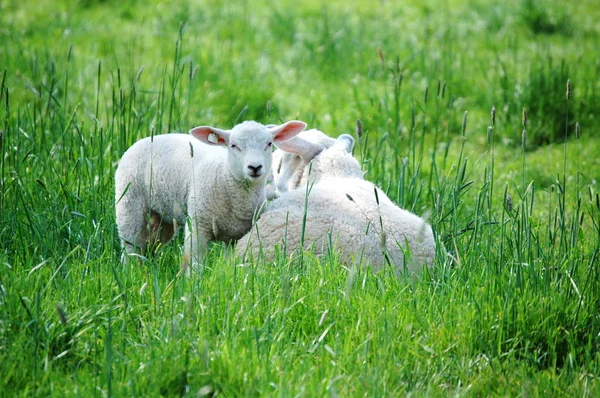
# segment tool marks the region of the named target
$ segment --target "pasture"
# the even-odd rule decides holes
[[[522,0],[507,2],[448,0],[362,2],[302,0],[291,2],[199,0],[190,2],[87,0],[0,1],[0,392],[12,396],[600,396],[600,140],[598,133],[600,110],[600,10],[595,1]],[[182,237],[147,255],[141,264],[120,262],[121,251],[115,222],[114,173],[122,152],[142,137],[209,125],[230,128],[242,119],[276,124],[294,118],[331,135],[352,134],[358,142],[354,151],[368,179],[381,187],[396,204],[426,218],[454,260],[439,258],[434,268],[418,278],[403,278],[388,268],[375,273],[364,267],[343,267],[335,253],[320,258],[307,251],[301,260],[241,263],[225,244],[213,244],[200,270],[189,278],[179,272]]]

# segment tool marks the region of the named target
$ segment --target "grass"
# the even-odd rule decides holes
[[[478,395],[591,396],[599,395],[600,205],[596,182],[600,179],[597,136],[598,70],[596,57],[598,9],[590,0],[567,5],[549,0],[537,5],[525,0],[516,5],[465,1],[356,4],[304,0],[291,6],[252,2],[201,1],[194,5],[136,2],[86,1],[2,2],[0,6],[0,388],[7,395],[213,395],[238,396]],[[356,153],[371,181],[378,183],[398,205],[429,217],[439,239],[457,260],[453,268],[441,261],[419,280],[398,279],[391,270],[343,269],[334,256],[316,258],[309,253],[299,262],[237,264],[226,247],[215,244],[204,267],[189,279],[178,275],[181,237],[138,266],[122,266],[114,216],[114,168],[125,149],[139,138],[203,124],[230,127],[236,120],[253,119],[267,123],[297,118],[332,135],[352,132],[358,118],[363,126]],[[522,109],[527,108],[527,145],[521,149]],[[572,81],[572,98],[567,102],[565,77]]]

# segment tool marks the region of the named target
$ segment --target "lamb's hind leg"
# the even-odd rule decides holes
[[[159,241],[161,244],[165,244],[170,241],[173,237],[175,233],[175,228],[173,223],[166,222],[158,213],[152,211],[149,216],[150,236],[150,242],[155,243]]]

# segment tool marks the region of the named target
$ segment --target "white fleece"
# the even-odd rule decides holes
[[[284,258],[299,255],[301,250],[311,248],[315,254],[324,254],[332,249],[339,253],[340,262],[348,266],[361,262],[378,269],[387,264],[416,275],[433,264],[435,255],[435,242],[432,229],[425,220],[397,206],[375,185],[363,179],[359,164],[350,154],[352,146],[339,142],[314,151],[315,155],[310,167],[305,156],[303,163],[297,158],[287,162],[283,161],[278,172],[277,161],[274,168],[278,189],[292,188],[267,205],[250,232],[238,242],[236,250],[237,255],[256,258],[263,254],[268,262],[276,260],[278,254]],[[303,133],[286,143],[286,150],[294,150],[293,144],[305,138]],[[301,146],[306,149],[306,140]],[[303,227],[306,209],[306,222]],[[302,242],[302,230],[305,238]],[[293,169],[285,169],[286,165]]]
[[[145,138],[137,142],[126,151],[119,164],[115,176],[116,220],[125,253],[138,253],[155,240],[167,243],[179,228],[185,224],[186,239],[182,267],[199,264],[210,240],[229,241],[238,239],[250,230],[255,211],[265,202],[265,180],[271,173],[272,152],[271,143],[288,139],[304,129],[305,123],[293,121],[269,129],[255,122],[245,122],[228,131],[206,126],[196,127],[190,131],[191,135],[181,134],[169,134]]]

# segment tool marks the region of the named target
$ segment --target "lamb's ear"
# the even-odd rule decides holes
[[[348,153],[352,153],[354,146],[355,142],[353,137],[347,134],[342,134],[337,138],[337,142],[343,144],[345,148]]]
[[[207,144],[212,145],[226,146],[229,140],[230,132],[225,130],[223,130],[208,126],[199,126],[190,130],[190,134],[199,140]]]
[[[286,152],[293,153],[298,155],[304,160],[308,162],[314,158],[322,149],[324,148],[310,141],[305,139],[301,136],[297,136],[289,140],[280,142],[276,142],[277,147],[282,150]]]
[[[306,128],[307,124],[301,121],[290,121],[281,125],[268,128],[269,132],[271,133],[276,144],[280,142],[288,140],[295,136],[301,132]]]

